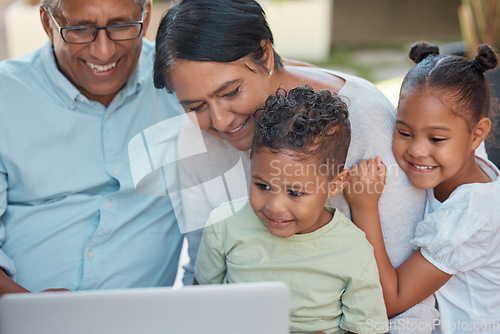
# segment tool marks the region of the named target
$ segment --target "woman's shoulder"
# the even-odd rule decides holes
[[[307,84],[314,88],[316,90],[320,90],[325,89],[334,92],[339,92],[345,84],[345,80],[340,76],[333,75],[321,68],[312,66],[299,66],[289,65],[285,67],[285,74],[283,77],[282,83],[284,87],[289,89]]]
[[[378,109],[383,115],[391,114],[395,114],[395,108],[385,95],[371,82],[363,78],[334,70],[317,67],[295,66],[287,66],[284,84],[285,88],[290,88],[303,85],[306,83],[311,85],[315,89],[325,89],[336,92],[347,100],[349,106],[355,109],[360,108],[364,110],[368,107],[372,109],[371,113],[376,113]]]
[[[364,78],[357,76],[333,70],[324,69],[325,72],[329,74],[343,79],[345,83],[341,90],[339,92],[340,95],[346,96],[352,99],[352,98],[358,96],[357,101],[361,102],[364,101],[368,101],[373,104],[380,104],[389,109],[395,109],[391,102],[389,100],[379,89],[373,82],[371,82]]]

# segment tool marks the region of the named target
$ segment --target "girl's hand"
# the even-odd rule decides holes
[[[378,202],[382,194],[385,183],[386,175],[386,167],[378,155],[376,159],[360,160],[358,164],[351,165],[350,174],[346,188],[343,190],[351,209],[363,209],[378,208]]]

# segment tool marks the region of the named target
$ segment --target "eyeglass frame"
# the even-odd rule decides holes
[[[53,15],[50,10],[45,9],[45,11],[49,16],[55,24],[57,29],[58,29],[61,37],[65,43],[72,44],[87,44],[91,43],[95,41],[100,30],[105,30],[107,37],[112,41],[123,41],[132,40],[140,37],[143,30],[143,26],[144,18],[146,10],[142,9],[142,16],[140,21],[131,22],[129,23],[113,24],[102,26],[75,26],[61,27]],[[67,42],[63,35],[63,30],[76,30],[75,28],[83,29],[92,28],[96,28],[96,33],[91,41],[85,42]],[[115,39],[111,38],[108,28],[111,27],[116,27],[133,25],[134,24],[140,24],[140,28],[138,33],[136,37],[124,39]]]

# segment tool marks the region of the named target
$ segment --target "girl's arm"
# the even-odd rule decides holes
[[[368,240],[373,245],[388,316],[392,317],[406,310],[424,299],[436,291],[450,279],[451,275],[443,272],[426,260],[419,251],[414,252],[403,264],[396,269],[392,266],[385,248],[378,210],[378,201],[382,193],[385,182],[386,168],[378,156],[377,159],[363,160],[352,166],[348,185],[344,191],[348,202],[351,208],[352,220],[360,229],[364,231]]]

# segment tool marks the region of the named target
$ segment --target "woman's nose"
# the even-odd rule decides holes
[[[210,111],[210,115],[213,127],[217,130],[221,132],[227,132],[233,130],[231,127],[235,118],[235,113],[228,108],[220,105],[214,105]]]

